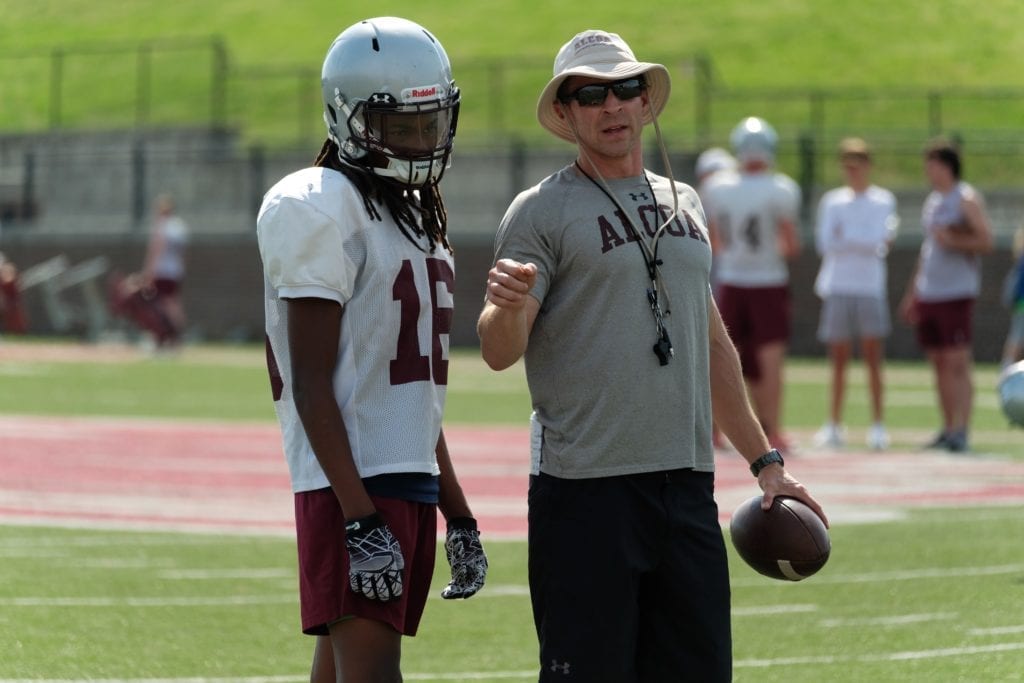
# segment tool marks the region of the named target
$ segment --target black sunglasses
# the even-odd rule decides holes
[[[607,83],[585,85],[570,93],[559,95],[559,100],[565,104],[574,99],[582,106],[597,106],[603,104],[609,91],[613,92],[618,99],[624,101],[638,97],[646,87],[645,79],[638,77]]]

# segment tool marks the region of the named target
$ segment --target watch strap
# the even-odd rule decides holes
[[[761,456],[750,464],[750,471],[756,478],[764,468],[770,464],[777,463],[784,466],[784,460],[778,449],[772,449]]]

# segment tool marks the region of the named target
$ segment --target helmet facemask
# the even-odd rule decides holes
[[[361,166],[377,175],[391,179],[404,186],[416,187],[439,182],[449,164],[457,123],[461,92],[453,84],[446,97],[435,97],[444,91],[441,86],[413,88],[402,94],[407,101],[401,104],[391,93],[375,93],[365,100],[346,102],[340,92],[335,92],[334,107],[328,107],[328,129],[337,144],[342,161]],[[344,130],[339,121],[335,117],[344,119]],[[347,135],[337,135],[347,128]]]

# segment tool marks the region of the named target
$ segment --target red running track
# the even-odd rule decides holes
[[[270,424],[0,416],[0,523],[290,535],[293,531],[291,496],[277,425]],[[880,454],[848,452],[808,452],[788,462],[790,471],[807,484],[825,507],[833,523],[886,519],[914,506],[1024,505],[1024,463],[988,457],[896,452]],[[446,427],[446,436],[458,473],[486,537],[525,538],[528,473],[528,431],[524,428]],[[759,490],[741,458],[732,452],[718,454],[717,496],[724,523],[730,511]]]

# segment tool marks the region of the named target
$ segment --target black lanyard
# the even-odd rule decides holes
[[[671,311],[662,312],[658,292],[658,266],[663,264],[658,258],[658,234],[654,238],[652,247],[648,247],[642,236],[635,226],[630,216],[610,192],[586,172],[576,160],[575,164],[580,173],[599,189],[621,213],[625,220],[626,226],[641,252],[651,285],[646,291],[647,300],[655,320],[657,341],[653,346],[653,350],[661,366],[667,365],[674,352],[665,324],[664,319]],[[643,174],[655,206],[656,215],[660,216],[657,199],[646,173]]]

